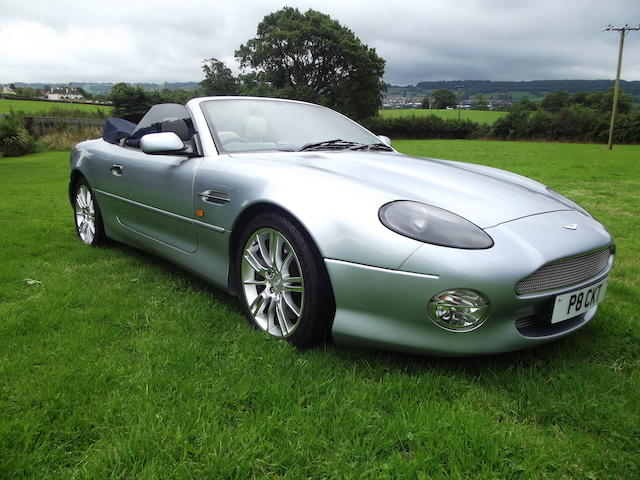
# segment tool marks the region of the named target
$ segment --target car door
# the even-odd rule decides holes
[[[198,244],[195,226],[193,222],[193,185],[195,173],[202,158],[171,155],[152,155],[142,152],[135,141],[114,149],[110,158],[110,197],[118,199],[117,218],[119,223],[139,236],[139,240],[152,239],[191,254],[197,250]],[[148,131],[151,125],[162,125],[167,119],[174,120],[189,115],[184,106],[173,104],[162,104],[152,108],[138,125],[137,131]],[[158,111],[153,111],[157,107],[163,107]],[[168,105],[174,106],[173,111]]]

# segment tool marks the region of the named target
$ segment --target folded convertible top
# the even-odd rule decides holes
[[[113,144],[117,143],[121,139],[130,137],[138,125],[123,119],[117,118],[107,118],[103,131],[103,139],[108,142]]]

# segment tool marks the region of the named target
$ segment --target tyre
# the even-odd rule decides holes
[[[86,179],[82,178],[77,181],[74,190],[73,204],[74,210],[74,216],[77,236],[83,242],[88,245],[95,246],[105,243],[106,238],[101,213],[97,201],[91,188]]]
[[[322,342],[328,335],[333,314],[335,310],[328,278],[322,259],[311,242],[299,227],[283,216],[273,213],[265,213],[251,220],[241,235],[235,266],[237,270],[238,290],[244,312],[247,318],[257,329],[262,330],[277,338],[286,340],[298,347],[305,347]]]

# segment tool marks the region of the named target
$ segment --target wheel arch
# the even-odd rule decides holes
[[[74,197],[75,189],[77,182],[84,177],[86,181],[86,179],[82,173],[79,169],[73,169],[70,174],[68,189],[69,200],[72,207],[74,203]]]

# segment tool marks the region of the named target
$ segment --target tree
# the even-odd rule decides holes
[[[603,114],[610,114],[613,102],[613,89],[610,89],[607,93],[601,92],[596,93],[592,92],[578,92],[570,97],[569,102],[572,105],[581,105],[586,107],[595,112]],[[618,113],[623,114],[629,113],[631,111],[633,104],[633,98],[628,94],[621,90],[618,99]]]
[[[434,98],[430,95],[428,95],[424,97],[421,103],[421,107],[424,109],[431,109],[433,105],[434,101]]]
[[[455,93],[447,89],[442,88],[434,91],[432,95],[435,101],[435,108],[442,109],[451,106],[457,105]]]
[[[515,110],[526,111],[532,112],[537,110],[538,108],[537,104],[532,101],[527,97],[523,97],[517,102],[511,105],[510,109],[511,111]]]
[[[158,102],[159,98],[158,94],[154,92],[149,92],[139,86],[133,86],[122,83],[118,83],[112,87],[108,97],[114,104],[113,116],[128,120],[132,122],[137,123],[151,107]]]
[[[545,96],[541,103],[541,108],[550,112],[558,112],[569,105],[569,96],[567,92],[563,90],[559,90]]]
[[[267,16],[258,24],[257,35],[238,48],[235,55],[243,69],[253,69],[256,75],[254,79],[258,84],[269,85],[275,95],[317,102],[334,108],[356,119],[362,119],[376,115],[382,101],[382,94],[385,86],[381,79],[383,75],[385,62],[376,54],[375,50],[362,43],[353,32],[325,14],[309,9],[303,14],[297,8],[286,7]]]
[[[474,96],[474,109],[481,110],[488,110],[489,107],[488,102],[484,94],[480,93],[479,93]]]
[[[204,61],[202,68],[205,74],[205,79],[199,83],[204,95],[236,95],[239,91],[239,82],[230,69],[221,61],[215,58],[211,58]]]
[[[78,87],[76,88],[80,94],[82,94],[85,99],[91,99],[93,98],[92,94],[88,92],[83,88],[82,87]]]
[[[243,95],[263,97],[267,97],[273,94],[273,90],[270,84],[265,81],[262,76],[255,72],[248,72],[247,74],[239,74],[240,90]]]
[[[163,103],[171,103],[186,104],[189,100],[198,96],[197,92],[192,90],[174,89],[164,88],[159,94],[159,101]]]

